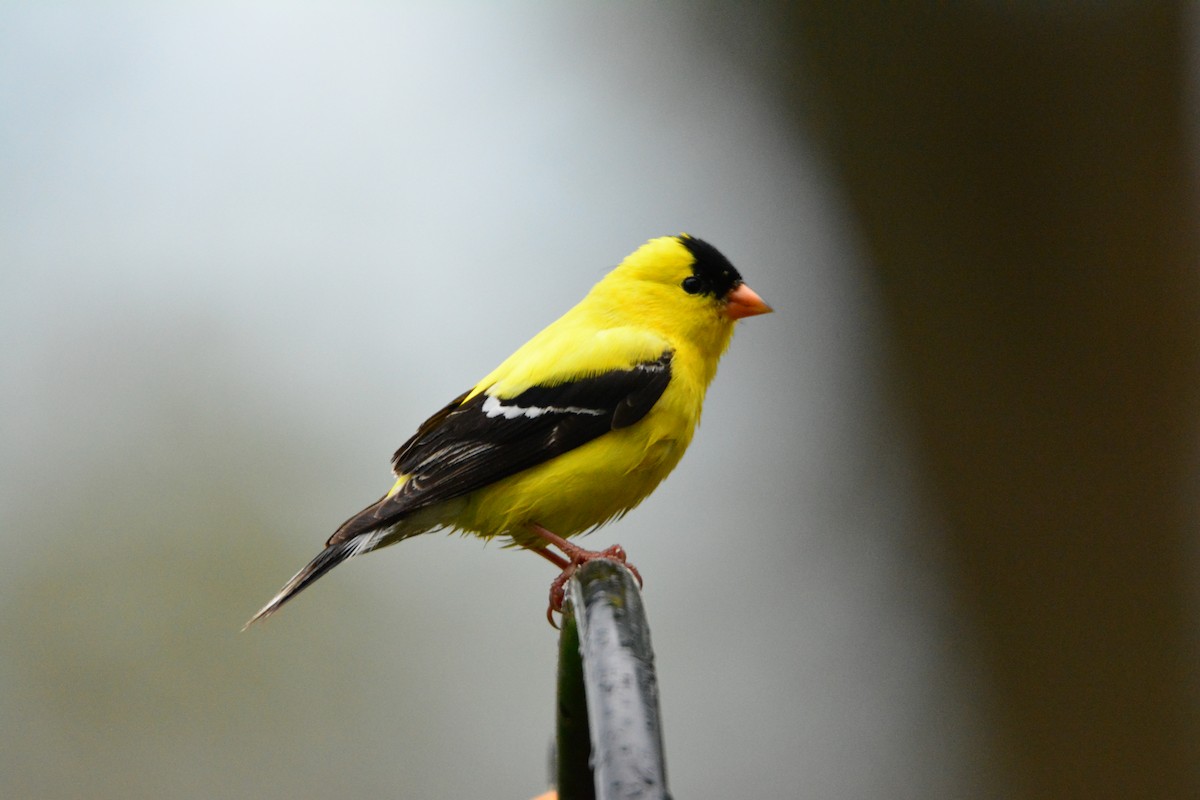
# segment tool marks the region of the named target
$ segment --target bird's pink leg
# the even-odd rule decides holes
[[[633,565],[628,563],[626,553],[620,545],[614,545],[601,551],[588,550],[572,543],[536,523],[531,523],[529,527],[532,532],[547,543],[559,549],[568,558],[564,559],[544,549],[536,549],[535,552],[560,567],[562,573],[551,583],[549,605],[547,611],[547,619],[553,627],[557,628],[552,616],[554,612],[560,612],[565,595],[565,584],[581,564],[599,558],[605,558],[617,561],[626,567],[638,581],[639,586],[644,584],[639,572]]]
[[[570,563],[567,559],[552,552],[545,548],[540,548],[526,547],[526,549],[540,556],[549,561],[561,570],[565,570],[569,567]]]

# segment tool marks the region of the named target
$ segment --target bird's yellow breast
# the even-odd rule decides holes
[[[472,493],[452,524],[455,528],[484,536],[507,535],[518,541],[535,541],[528,536],[528,526],[534,522],[566,537],[586,531],[625,513],[646,498],[677,465],[692,438],[705,391],[701,375],[689,375],[685,358],[683,364],[673,364],[672,381],[652,410],[635,425],[609,432],[574,450]]]

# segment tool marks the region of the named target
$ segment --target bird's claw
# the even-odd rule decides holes
[[[644,587],[644,582],[637,568],[632,564],[627,561],[627,555],[624,549],[621,545],[617,544],[599,552],[595,557],[606,558],[617,561],[630,571],[637,581],[640,588]]]
[[[546,614],[547,619],[552,627],[559,630],[559,625],[554,621],[553,614],[562,612],[562,606],[565,599],[565,587],[567,582],[577,569],[578,564],[572,561],[551,584],[549,598],[549,602]]]
[[[591,551],[572,545],[569,553],[570,561],[552,583],[550,589],[549,603],[546,614],[549,624],[556,629],[560,629],[552,615],[557,612],[561,614],[566,592],[566,584],[582,564],[598,559],[608,559],[618,562],[632,573],[641,588],[644,583],[636,566],[628,563],[625,549],[618,544],[601,551]]]

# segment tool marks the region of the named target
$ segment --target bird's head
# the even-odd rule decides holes
[[[658,330],[672,338],[684,336],[705,350],[713,350],[718,355],[727,346],[735,320],[769,312],[771,308],[743,280],[739,272],[720,251],[703,240],[684,234],[652,239],[626,258],[601,284],[611,300],[619,305],[621,315]]]

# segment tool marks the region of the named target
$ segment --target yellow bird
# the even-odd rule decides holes
[[[653,239],[639,248],[594,286],[581,302],[526,343],[487,376],[425,421],[391,459],[397,481],[386,495],[342,524],[327,542],[324,550],[297,574],[246,625],[268,616],[335,566],[352,557],[432,530],[451,529],[490,538],[498,535],[542,555],[564,570],[551,589],[551,609],[561,604],[563,583],[579,563],[601,555],[625,560],[619,546],[596,554],[564,541],[625,514],[649,495],[680,461],[700,418],[703,399],[738,319],[771,311],[716,247],[684,234]],[[546,549],[550,544],[564,552],[561,557]]]

